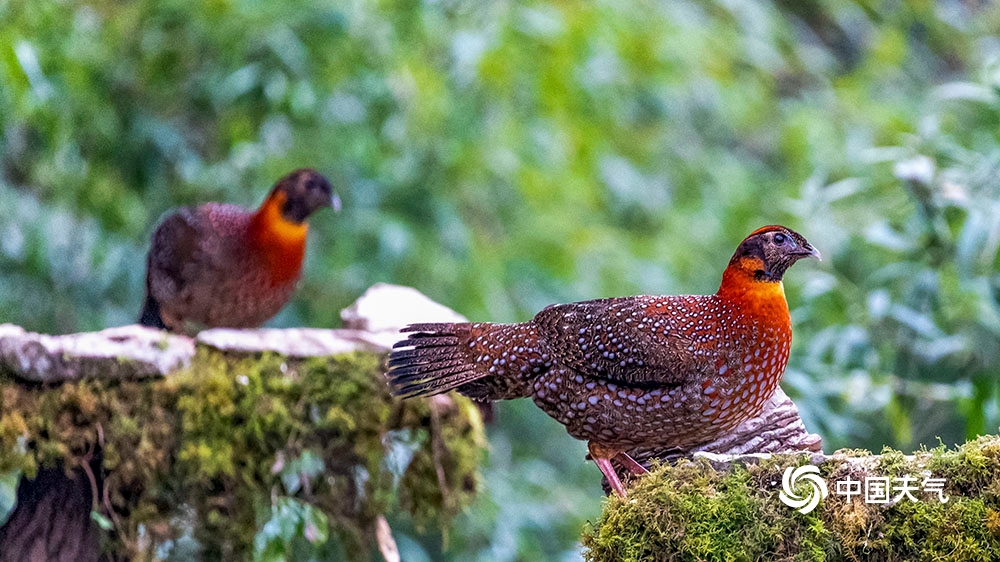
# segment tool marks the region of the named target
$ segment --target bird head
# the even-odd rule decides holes
[[[757,229],[741,242],[731,260],[729,265],[752,271],[754,278],[759,281],[781,281],[783,275],[788,268],[801,258],[812,257],[821,259],[820,253],[801,235],[785,226],[771,225]]]
[[[303,224],[312,213],[321,208],[329,207],[339,212],[340,206],[339,197],[335,194],[329,181],[321,174],[311,169],[300,169],[292,172],[279,180],[275,185],[269,197],[278,203],[281,215],[285,220],[294,224]]]

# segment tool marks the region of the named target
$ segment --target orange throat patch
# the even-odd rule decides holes
[[[782,282],[774,281],[758,280],[755,276],[756,271],[763,269],[763,263],[759,258],[745,257],[728,266],[723,274],[722,283],[717,294],[720,297],[735,303],[746,313],[763,319],[774,327],[787,327],[790,331],[790,320],[789,311]]]
[[[283,192],[276,192],[271,194],[252,218],[250,226],[250,239],[256,250],[262,256],[273,284],[280,285],[297,279],[300,275],[308,230],[308,224],[291,222],[282,216],[281,212],[286,196]]]

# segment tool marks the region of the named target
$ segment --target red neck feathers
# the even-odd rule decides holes
[[[306,237],[308,230],[307,224],[291,222],[280,213],[287,195],[281,191],[273,191],[254,215],[249,226],[250,240],[264,260],[273,284],[278,285],[297,279],[300,274],[305,248]]]
[[[764,263],[757,257],[743,257],[728,266],[724,272],[722,280],[717,296],[733,303],[743,312],[760,318],[773,325],[786,326],[790,329],[790,317],[782,281],[763,280],[758,277],[757,272],[764,269]]]

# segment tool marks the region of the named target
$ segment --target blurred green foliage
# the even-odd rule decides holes
[[[795,267],[785,282],[795,322],[795,344],[784,386],[801,407],[808,427],[823,433],[828,451],[841,446],[910,448],[997,430],[1000,363],[1000,10],[994,3],[911,0],[765,0],[522,2],[454,0],[351,2],[237,0],[41,1],[0,0],[0,320],[55,333],[129,323],[139,311],[145,248],[156,219],[170,207],[216,199],[256,206],[272,181],[293,167],[314,166],[330,175],[346,204],[344,213],[317,215],[300,296],[273,324],[335,326],[339,310],[377,280],[411,285],[476,320],[523,321],[549,303],[636,293],[711,293],[734,246],[757,225],[781,222],[799,230],[824,253],[824,263]],[[443,547],[432,539],[400,538],[406,559],[576,559],[579,529],[598,509],[597,471],[583,463],[584,448],[528,404],[504,404],[493,432],[487,495]]]

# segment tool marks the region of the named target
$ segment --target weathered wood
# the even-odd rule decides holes
[[[49,384],[93,378],[127,380],[168,375],[189,365],[198,344],[228,352],[244,354],[271,352],[297,358],[329,356],[354,351],[382,352],[388,350],[399,338],[399,329],[409,323],[425,321],[455,322],[464,321],[463,317],[411,288],[381,283],[372,287],[353,304],[342,312],[345,329],[312,329],[308,328],[243,330],[215,329],[202,331],[195,339],[137,325],[117,327],[95,332],[52,336],[29,332],[18,326],[7,324],[0,325],[0,370],[27,381]]]
[[[408,324],[424,322],[466,322],[466,318],[454,311],[432,300],[413,288],[382,283],[377,283],[370,288],[350,306],[340,313],[344,328],[356,330],[366,334],[367,341],[380,345],[387,350],[400,339],[400,328]]]
[[[188,365],[195,349],[193,340],[140,326],[127,326],[107,329],[97,332],[54,336],[29,332],[18,326],[3,323],[0,327],[0,371],[6,371],[18,378],[38,383],[54,383],[94,378],[129,380],[165,375]]]

